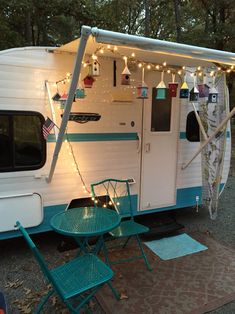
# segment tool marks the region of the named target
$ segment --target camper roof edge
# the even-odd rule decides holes
[[[50,169],[48,177],[46,179],[47,182],[50,183],[52,179],[55,169],[58,157],[60,151],[68,121],[74,97],[75,92],[77,87],[78,78],[80,74],[82,62],[86,47],[87,43],[87,41],[91,33],[91,27],[87,26],[82,26],[81,32],[81,36],[74,65],[74,68],[72,78],[69,89],[68,94],[67,100],[66,101],[65,108],[58,135],[58,139],[57,139],[54,151]]]
[[[115,45],[127,46],[134,47],[139,49],[148,50],[167,53],[172,54],[179,56],[201,60],[218,63],[222,63],[231,65],[235,65],[235,53],[218,50],[213,49],[178,43],[143,37],[135,35],[126,34],[100,29],[94,26],[91,30],[92,34],[96,39],[97,42]]]

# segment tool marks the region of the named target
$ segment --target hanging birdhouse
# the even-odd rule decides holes
[[[60,109],[64,109],[68,96],[67,92],[66,94],[65,92],[60,98],[59,100],[60,104]]]
[[[80,99],[81,99],[85,98],[86,94],[85,96],[85,90],[82,88],[78,87],[76,90],[75,94],[75,98]]]
[[[190,93],[190,101],[192,101],[197,102],[199,99],[199,91],[195,85],[191,90]]]
[[[206,84],[198,84],[199,96],[200,98],[204,98],[209,96],[209,86]]]
[[[146,83],[144,81],[144,66],[142,69],[142,81],[137,88],[137,98],[140,99],[147,99],[148,97],[148,87]]]
[[[209,103],[217,103],[218,101],[218,93],[217,89],[213,86],[209,91],[209,95],[208,100]]]
[[[61,96],[58,92],[52,97],[52,100],[57,102],[58,101],[60,100]]]
[[[178,84],[179,83],[175,82],[175,74],[172,74],[172,82],[169,82],[168,85],[169,89],[169,93],[170,97],[176,97],[177,95]]]
[[[186,81],[184,81],[180,89],[180,98],[185,99],[187,99],[189,96],[189,89],[187,84]]]
[[[125,67],[121,75],[121,85],[130,85],[130,78],[131,74],[128,68],[127,63],[127,57],[124,57],[125,63]]]
[[[90,65],[89,63],[89,75],[92,76],[100,76],[100,65],[97,59],[93,59],[91,63]]]
[[[156,95],[156,99],[157,99],[161,100],[166,99],[166,86],[163,79],[164,75],[164,72],[162,72],[161,75],[161,80],[159,84],[157,85],[156,90],[157,91]]]
[[[148,87],[145,82],[142,82],[142,84],[141,82],[137,88],[137,98],[142,99],[147,99],[148,97]]]
[[[85,88],[91,88],[95,80],[92,76],[88,75],[83,79],[83,80]]]

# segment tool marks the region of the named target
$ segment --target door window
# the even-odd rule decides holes
[[[151,132],[169,132],[171,129],[171,101],[172,99],[169,94],[169,90],[167,88],[166,93],[166,99],[160,100],[161,99],[156,99],[157,92],[156,88],[153,88],[152,93],[152,101],[151,122]]]

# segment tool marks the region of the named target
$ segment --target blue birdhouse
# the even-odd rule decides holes
[[[147,99],[148,97],[148,87],[143,81],[137,88],[137,98],[142,99]]]
[[[189,96],[189,90],[188,86],[186,82],[183,82],[183,83],[180,89],[180,98],[183,99],[187,99]]]
[[[161,100],[166,99],[166,86],[164,82],[165,81],[161,81],[157,86],[156,89],[157,93],[156,94],[156,99],[157,99]]]
[[[75,96],[75,98],[80,99],[81,99],[85,98],[86,94],[85,96],[85,90],[83,88],[79,87],[76,89]]]
[[[191,90],[190,93],[190,101],[195,101],[195,102],[199,100],[199,91],[195,85]]]

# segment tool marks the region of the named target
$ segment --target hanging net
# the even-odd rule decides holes
[[[209,210],[210,218],[214,220],[217,216],[219,194],[221,189],[221,181],[224,161],[224,157],[226,141],[226,124],[225,127],[217,134],[215,138],[210,141],[202,151],[201,155],[202,173],[202,200],[203,206]],[[200,116],[204,128],[208,137],[212,135],[220,123],[225,118],[229,111],[228,97],[228,93],[226,85],[226,78],[224,73],[215,80],[215,86],[218,92],[218,102],[214,103],[204,102],[200,104]],[[201,145],[205,140],[201,133]]]

